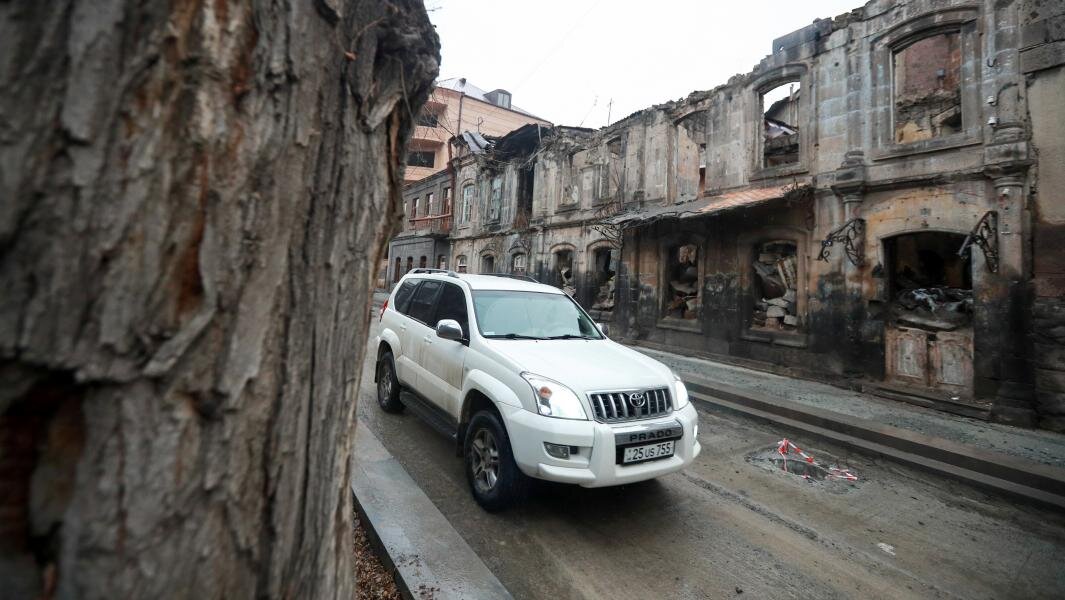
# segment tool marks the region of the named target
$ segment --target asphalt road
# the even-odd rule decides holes
[[[592,490],[555,484],[540,483],[524,505],[501,514],[487,514],[471,500],[461,462],[450,443],[411,414],[389,415],[377,408],[372,378],[373,351],[368,350],[357,415],[401,463],[439,509],[516,598],[1065,598],[1065,516],[1016,504],[966,486],[807,439],[792,439],[820,463],[847,467],[860,477],[856,483],[801,478],[764,459],[787,433],[759,423],[700,410],[702,454],[688,470],[636,485]]]

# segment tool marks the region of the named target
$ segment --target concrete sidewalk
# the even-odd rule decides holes
[[[397,584],[406,598],[509,599],[510,594],[402,467],[380,443],[371,431],[360,424],[356,428],[352,488],[360,518],[368,527],[371,541],[385,564],[394,571]]]
[[[1059,508],[1065,508],[1065,435],[992,423],[894,401],[817,382],[772,374],[751,369],[634,346],[638,350],[667,364],[688,383],[694,397],[712,408],[737,412],[886,456],[914,466],[966,481],[979,486]]]

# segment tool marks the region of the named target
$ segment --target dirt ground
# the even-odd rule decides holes
[[[354,549],[356,584],[355,600],[400,600],[402,597],[398,590],[392,574],[383,565],[370,544],[365,530],[356,512],[354,519]]]

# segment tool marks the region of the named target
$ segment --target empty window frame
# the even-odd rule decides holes
[[[423,256],[420,257],[419,262],[419,268],[426,268],[427,266],[427,257],[423,255]]]
[[[893,56],[893,84],[894,136],[896,143],[908,143],[950,135],[962,131],[961,80],[961,35],[955,31],[923,38],[896,51]]]
[[[412,255],[407,257],[405,273],[410,272],[413,268],[413,259]]]
[[[457,273],[468,273],[467,261],[467,257],[464,255],[460,255],[456,257],[455,264]]]
[[[502,176],[497,176],[492,179],[489,201],[485,217],[486,222],[491,223],[497,223],[500,218],[502,206]]]
[[[617,250],[609,247],[601,247],[594,250],[591,278],[594,288],[595,297],[591,309],[606,311],[612,311],[615,303],[615,278],[617,267]]]
[[[460,223],[469,223],[472,215],[472,210],[475,198],[475,187],[472,183],[465,185],[462,189],[462,203],[460,215]]]
[[[573,297],[576,291],[573,267],[573,250],[569,249],[563,249],[554,252],[554,266],[553,273],[555,285]]]
[[[760,98],[761,104],[763,131],[762,140],[762,166],[768,168],[798,163],[800,147],[799,113],[800,85],[799,81],[791,81],[779,85],[763,93]]]
[[[440,254],[437,258],[437,264],[436,268],[441,269],[447,269],[447,262],[446,255]]]
[[[481,273],[490,274],[496,272],[495,263],[495,259],[494,255],[490,254],[486,254],[481,257]]]
[[[798,263],[797,242],[790,240],[774,240],[756,245],[752,250],[751,267],[753,271],[750,292],[753,302],[750,327],[754,329],[776,331],[794,331],[800,327],[800,319],[797,311],[798,277]]]
[[[666,297],[665,310],[665,316],[689,320],[693,320],[698,317],[699,305],[699,283],[698,246],[689,243],[675,246],[669,249],[667,260],[668,293]]]

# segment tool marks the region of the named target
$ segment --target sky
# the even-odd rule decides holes
[[[591,0],[426,0],[426,7],[440,37],[442,49],[441,78],[466,77],[469,82],[488,91],[502,87],[513,94],[513,104],[553,123],[598,128],[652,105],[687,96],[692,91],[710,89],[724,83],[734,74],[748,72],[770,52],[773,40],[822,18],[830,18],[865,4],[860,0]]]

